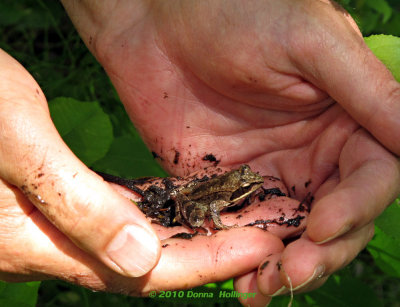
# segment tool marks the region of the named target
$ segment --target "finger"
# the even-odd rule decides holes
[[[316,279],[308,284],[306,284],[302,287],[298,287],[295,291],[294,289],[294,294],[298,294],[310,292],[320,287],[325,284],[325,282],[329,279],[330,275],[326,275],[328,276],[324,276],[316,278]],[[287,293],[290,293],[290,289],[286,289]]]
[[[100,262],[74,245],[68,238],[57,229],[14,187],[8,186],[8,194],[3,193],[3,184],[0,188],[2,198],[2,212],[12,213],[7,217],[3,215],[0,221],[1,230],[6,229],[2,226],[7,225],[8,233],[0,232],[0,246],[3,251],[0,256],[2,273],[0,274],[3,280],[13,281],[46,279],[55,277],[96,290],[104,290],[134,295],[143,295],[152,290],[164,290],[189,288],[213,281],[223,280],[255,269],[260,261],[269,253],[280,253],[284,247],[281,240],[267,232],[255,228],[237,229],[221,232],[211,237],[203,236],[198,236],[189,240],[177,239],[168,239],[163,242],[162,255],[159,262],[152,272],[142,277],[134,278],[129,278],[116,274]]]
[[[287,289],[280,279],[281,264],[281,260],[282,254],[271,254],[267,258],[263,260],[258,269],[257,280],[257,284],[259,288],[260,293],[267,295],[275,296],[284,294],[289,293]]]
[[[287,289],[292,288],[294,292],[306,287],[313,288],[321,283],[320,279],[330,275],[336,271],[350,263],[365,246],[373,236],[374,228],[373,222],[355,232],[346,234],[342,237],[321,245],[316,244],[309,239],[306,235],[288,245],[282,255],[281,262],[280,278]],[[262,293],[268,294],[269,288],[264,286],[268,281],[268,275],[263,275],[259,280],[259,287]]]
[[[268,255],[260,264],[257,271],[251,272],[237,278],[234,283],[235,289],[239,292],[257,293],[256,297],[250,301],[250,302],[256,306],[265,306],[271,300],[272,296],[280,295],[288,293],[287,289],[280,280],[280,263],[281,253]],[[261,284],[262,288],[258,288]]]
[[[393,152],[400,156],[400,137],[395,137],[400,129],[400,110],[398,106],[400,102],[400,85],[381,61],[378,60],[365,43],[358,30],[354,30],[354,23],[350,23],[348,17],[328,4],[313,2],[313,6],[317,13],[307,20],[301,30],[293,32],[293,42],[290,51],[293,61],[304,78],[326,92],[346,109],[352,117],[369,131],[384,145]]]
[[[245,300],[240,298],[240,300],[243,305],[252,306],[266,306],[271,301],[272,297],[276,296],[289,294],[290,290],[280,281],[281,261],[281,254],[271,254],[262,262],[257,271],[250,272],[235,279],[234,284],[235,289],[240,293],[256,293],[255,296]],[[329,276],[326,277],[322,277],[314,281],[307,286],[296,291],[296,294],[310,291],[323,285],[325,283]]]
[[[253,226],[262,228],[282,239],[296,236],[302,233],[306,227],[308,213],[304,205],[297,200],[282,196],[263,201],[255,201],[250,205],[236,212],[223,212],[221,215],[221,221],[228,226],[234,225],[243,226]]]
[[[152,288],[166,289],[170,289],[172,285],[171,280],[175,283],[174,287],[183,288],[193,287],[200,284],[203,284],[214,281],[221,281],[234,276],[241,275],[257,267],[261,260],[271,253],[277,253],[283,250],[284,246],[281,240],[275,236],[267,232],[254,228],[238,228],[225,231],[221,231],[211,237],[203,236],[196,236],[190,240],[172,239],[163,240],[163,245],[169,245],[162,250],[162,255],[157,266],[151,273],[151,277],[158,281],[147,285],[142,289],[145,292]]]
[[[258,291],[257,282],[257,271],[253,271],[243,275],[239,277],[234,280],[234,289],[239,293],[246,293],[250,296],[246,298],[242,297],[239,298],[240,303],[244,306],[250,306],[254,307],[259,306],[267,306],[270,301],[271,301],[271,297],[265,296]]]
[[[22,193],[20,190],[0,179],[0,249],[3,251],[0,255],[1,268],[0,273],[0,279],[11,282],[17,282],[48,279],[51,276],[58,276],[52,274],[56,270],[65,270],[65,277],[72,272],[76,275],[80,272],[84,274],[87,270],[83,270],[79,265],[75,272],[74,270],[75,265],[71,265],[71,259],[72,255],[78,260],[82,254],[88,259],[92,258],[75,245],[64,235],[53,226]]]
[[[77,159],[61,139],[51,121],[45,99],[38,86],[26,71],[12,58],[0,51],[0,74],[1,81],[0,96],[0,117],[1,121],[0,148],[0,175],[8,181],[18,187],[46,217],[51,222],[81,248],[95,256],[115,271],[128,276],[142,276],[154,267],[160,255],[160,246],[159,241],[151,226],[141,212],[128,200],[117,193],[106,183]]]
[[[339,236],[347,231],[360,228],[369,223],[379,215],[399,194],[400,166],[396,158],[379,145],[365,130],[359,130],[350,138],[344,147],[339,161],[341,181],[332,191],[320,199],[318,193],[308,219],[307,232],[310,239],[316,242],[325,242]]]

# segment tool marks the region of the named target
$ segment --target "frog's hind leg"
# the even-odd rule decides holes
[[[220,211],[225,208],[230,204],[230,203],[223,200],[215,200],[210,203],[210,214],[214,224],[217,229],[228,229],[238,227],[238,225],[226,226],[228,225],[223,224],[220,218]]]

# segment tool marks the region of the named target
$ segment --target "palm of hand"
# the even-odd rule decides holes
[[[135,36],[132,29],[124,30],[123,35],[106,39],[100,35],[96,38],[100,43],[95,51],[110,76],[132,119],[140,131],[145,141],[154,152],[161,157],[160,161],[167,170],[182,176],[211,163],[201,159],[211,153],[220,161],[220,165],[229,166],[244,163],[251,163],[257,171],[283,178],[289,187],[303,183],[303,188],[298,190],[300,198],[305,196],[304,182],[311,179],[313,192],[328,178],[338,173],[339,158],[344,145],[359,126],[327,94],[303,78],[287,52],[274,39],[255,41],[240,28],[243,24],[237,25],[207,26],[220,32],[207,33],[208,29],[201,21],[206,12],[185,18],[191,21],[190,25],[177,27],[173,20],[168,19],[172,9],[161,7],[157,12],[158,23],[152,24],[153,30],[147,30]],[[259,36],[253,23],[249,28],[253,29],[252,36]],[[281,39],[283,35],[275,35]],[[235,41],[230,40],[235,35]]]

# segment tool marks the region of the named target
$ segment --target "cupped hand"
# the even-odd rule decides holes
[[[294,197],[302,201],[307,195],[314,197],[307,230],[300,239],[288,245],[282,254],[271,255],[273,262],[281,261],[280,272],[276,265],[264,267],[263,274],[250,273],[237,280],[237,290],[259,289],[265,295],[275,293],[284,285],[295,289],[307,282],[308,287],[318,286],[330,274],[352,260],[371,238],[373,221],[399,192],[399,163],[388,150],[400,155],[400,139],[392,136],[400,129],[396,104],[399,100],[400,87],[390,73],[366,46],[353,20],[333,2],[308,0],[257,1],[109,1],[100,4],[90,0],[81,2],[63,0],[64,5],[86,44],[107,71],[133,121],[148,145],[169,172],[180,175],[188,174],[197,169],[214,164],[230,167],[247,162],[258,172],[282,178]],[[260,297],[254,304],[262,303],[269,299]],[[234,232],[230,237],[228,230],[227,239],[235,240]]]
[[[0,280],[16,282],[58,278],[94,289],[138,295],[144,295],[150,291],[194,287],[211,281],[222,280],[248,272],[270,253],[277,253],[284,248],[279,237],[259,229],[235,229],[230,233],[237,233],[235,242],[227,241],[228,233],[217,234],[211,237],[199,236],[191,240],[175,239],[164,240],[161,248],[160,238],[166,238],[165,229],[154,229],[136,206],[78,160],[63,142],[51,121],[45,97],[36,82],[17,62],[0,49],[0,119],[1,124],[0,145]],[[276,234],[284,238],[289,233],[284,229]]]

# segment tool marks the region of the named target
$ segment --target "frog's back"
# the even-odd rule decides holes
[[[236,172],[229,172],[220,176],[213,178],[206,182],[201,183],[192,190],[190,197],[193,200],[197,200],[207,198],[212,198],[213,195],[223,195],[231,193],[240,187],[240,175]]]

